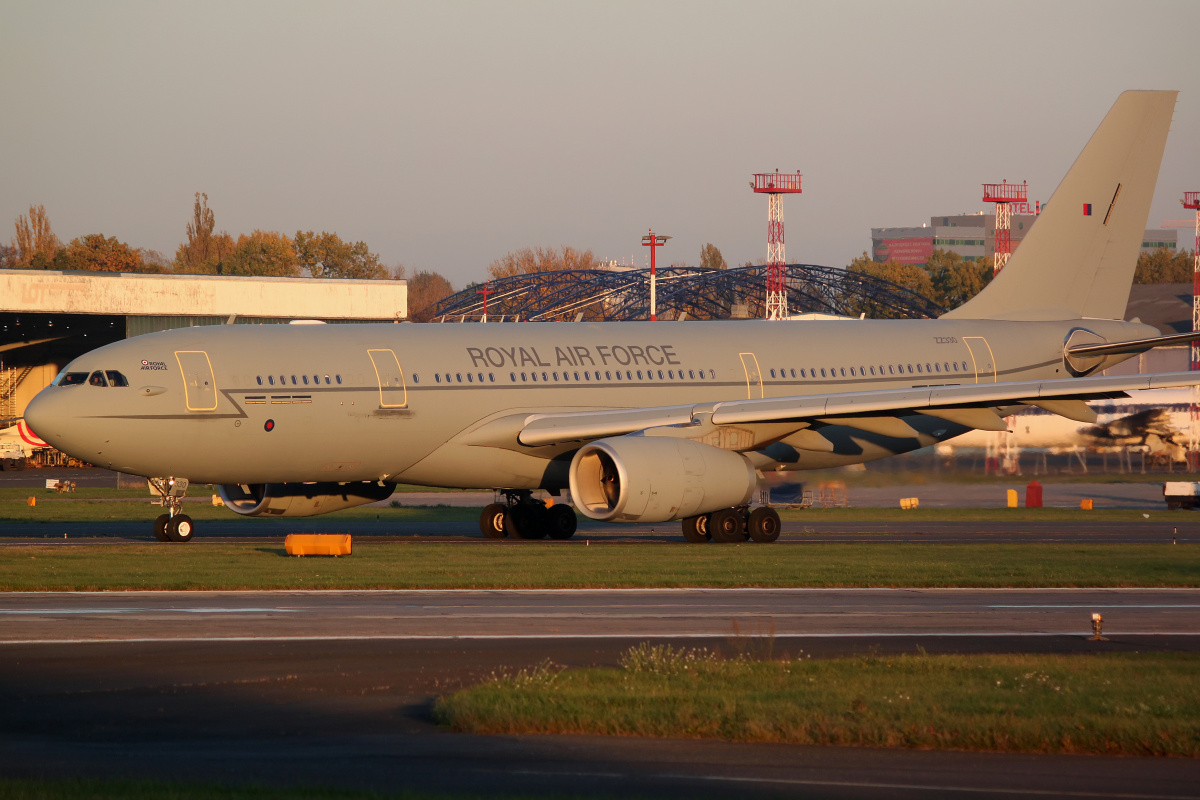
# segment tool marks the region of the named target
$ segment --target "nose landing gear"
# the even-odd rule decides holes
[[[160,495],[159,504],[167,508],[167,512],[158,516],[155,521],[153,530],[155,538],[164,542],[188,542],[193,538],[194,524],[191,518],[182,512],[182,502],[188,489],[188,479],[168,477],[166,478],[148,478],[149,483]]]
[[[529,490],[503,490],[506,502],[490,504],[484,508],[480,520],[481,531],[485,537],[498,539],[507,537],[533,540],[547,537],[558,540],[571,539],[577,528],[577,518],[574,510],[563,504],[556,504],[550,507],[534,499]]]

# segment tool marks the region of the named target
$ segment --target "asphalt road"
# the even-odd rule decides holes
[[[121,776],[306,785],[599,797],[954,797],[1071,796],[1136,798],[1200,797],[1200,764],[1196,760],[1003,755],[563,736],[464,736],[438,729],[431,721],[431,698],[480,679],[498,668],[531,666],[547,658],[564,665],[615,664],[626,647],[645,639],[738,652],[823,656],[876,652],[1086,652],[1196,649],[1200,636],[1200,590],[664,590],[607,591],[115,593],[23,593],[0,596],[0,774]],[[1105,614],[1107,642],[1087,641],[1091,612]]]

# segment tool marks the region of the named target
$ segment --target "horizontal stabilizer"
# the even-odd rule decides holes
[[[1078,345],[1067,348],[1067,355],[1077,357],[1096,357],[1106,355],[1127,354],[1140,353],[1158,347],[1186,344],[1200,339],[1200,330],[1186,333],[1121,342],[1094,344]]]

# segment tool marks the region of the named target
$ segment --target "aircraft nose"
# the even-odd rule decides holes
[[[56,386],[48,386],[37,394],[26,407],[24,416],[27,426],[42,440],[61,450],[75,422],[75,418],[69,396],[65,396],[69,391]]]

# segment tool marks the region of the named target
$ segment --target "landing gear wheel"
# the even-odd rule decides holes
[[[574,510],[567,505],[553,505],[546,514],[546,528],[550,538],[557,540],[565,540],[571,538],[577,530],[577,518]]]
[[[691,543],[707,543],[710,539],[710,535],[708,526],[709,520],[708,515],[699,515],[683,519],[682,524],[683,535],[686,540]]]
[[[155,521],[153,530],[155,538],[161,542],[166,542],[170,541],[166,532],[167,527],[171,519],[170,515],[165,513],[158,516]]]
[[[747,521],[747,532],[753,541],[761,543],[770,543],[777,540],[781,531],[781,525],[779,515],[774,509],[767,507],[760,507],[753,510],[750,514]]]
[[[723,543],[737,543],[745,541],[744,524],[744,517],[739,509],[723,509],[712,513],[709,520],[708,529],[715,541]]]
[[[506,534],[505,528],[506,506],[499,503],[488,504],[483,510],[480,519],[480,529],[485,537],[493,539],[503,539]]]
[[[539,512],[535,505],[517,504],[509,508],[505,517],[505,528],[509,537],[533,540],[545,538],[548,532],[544,522],[545,511]]]
[[[182,514],[178,514],[170,519],[164,530],[170,541],[179,543],[188,542],[193,538],[194,528],[193,521],[189,516]]]

